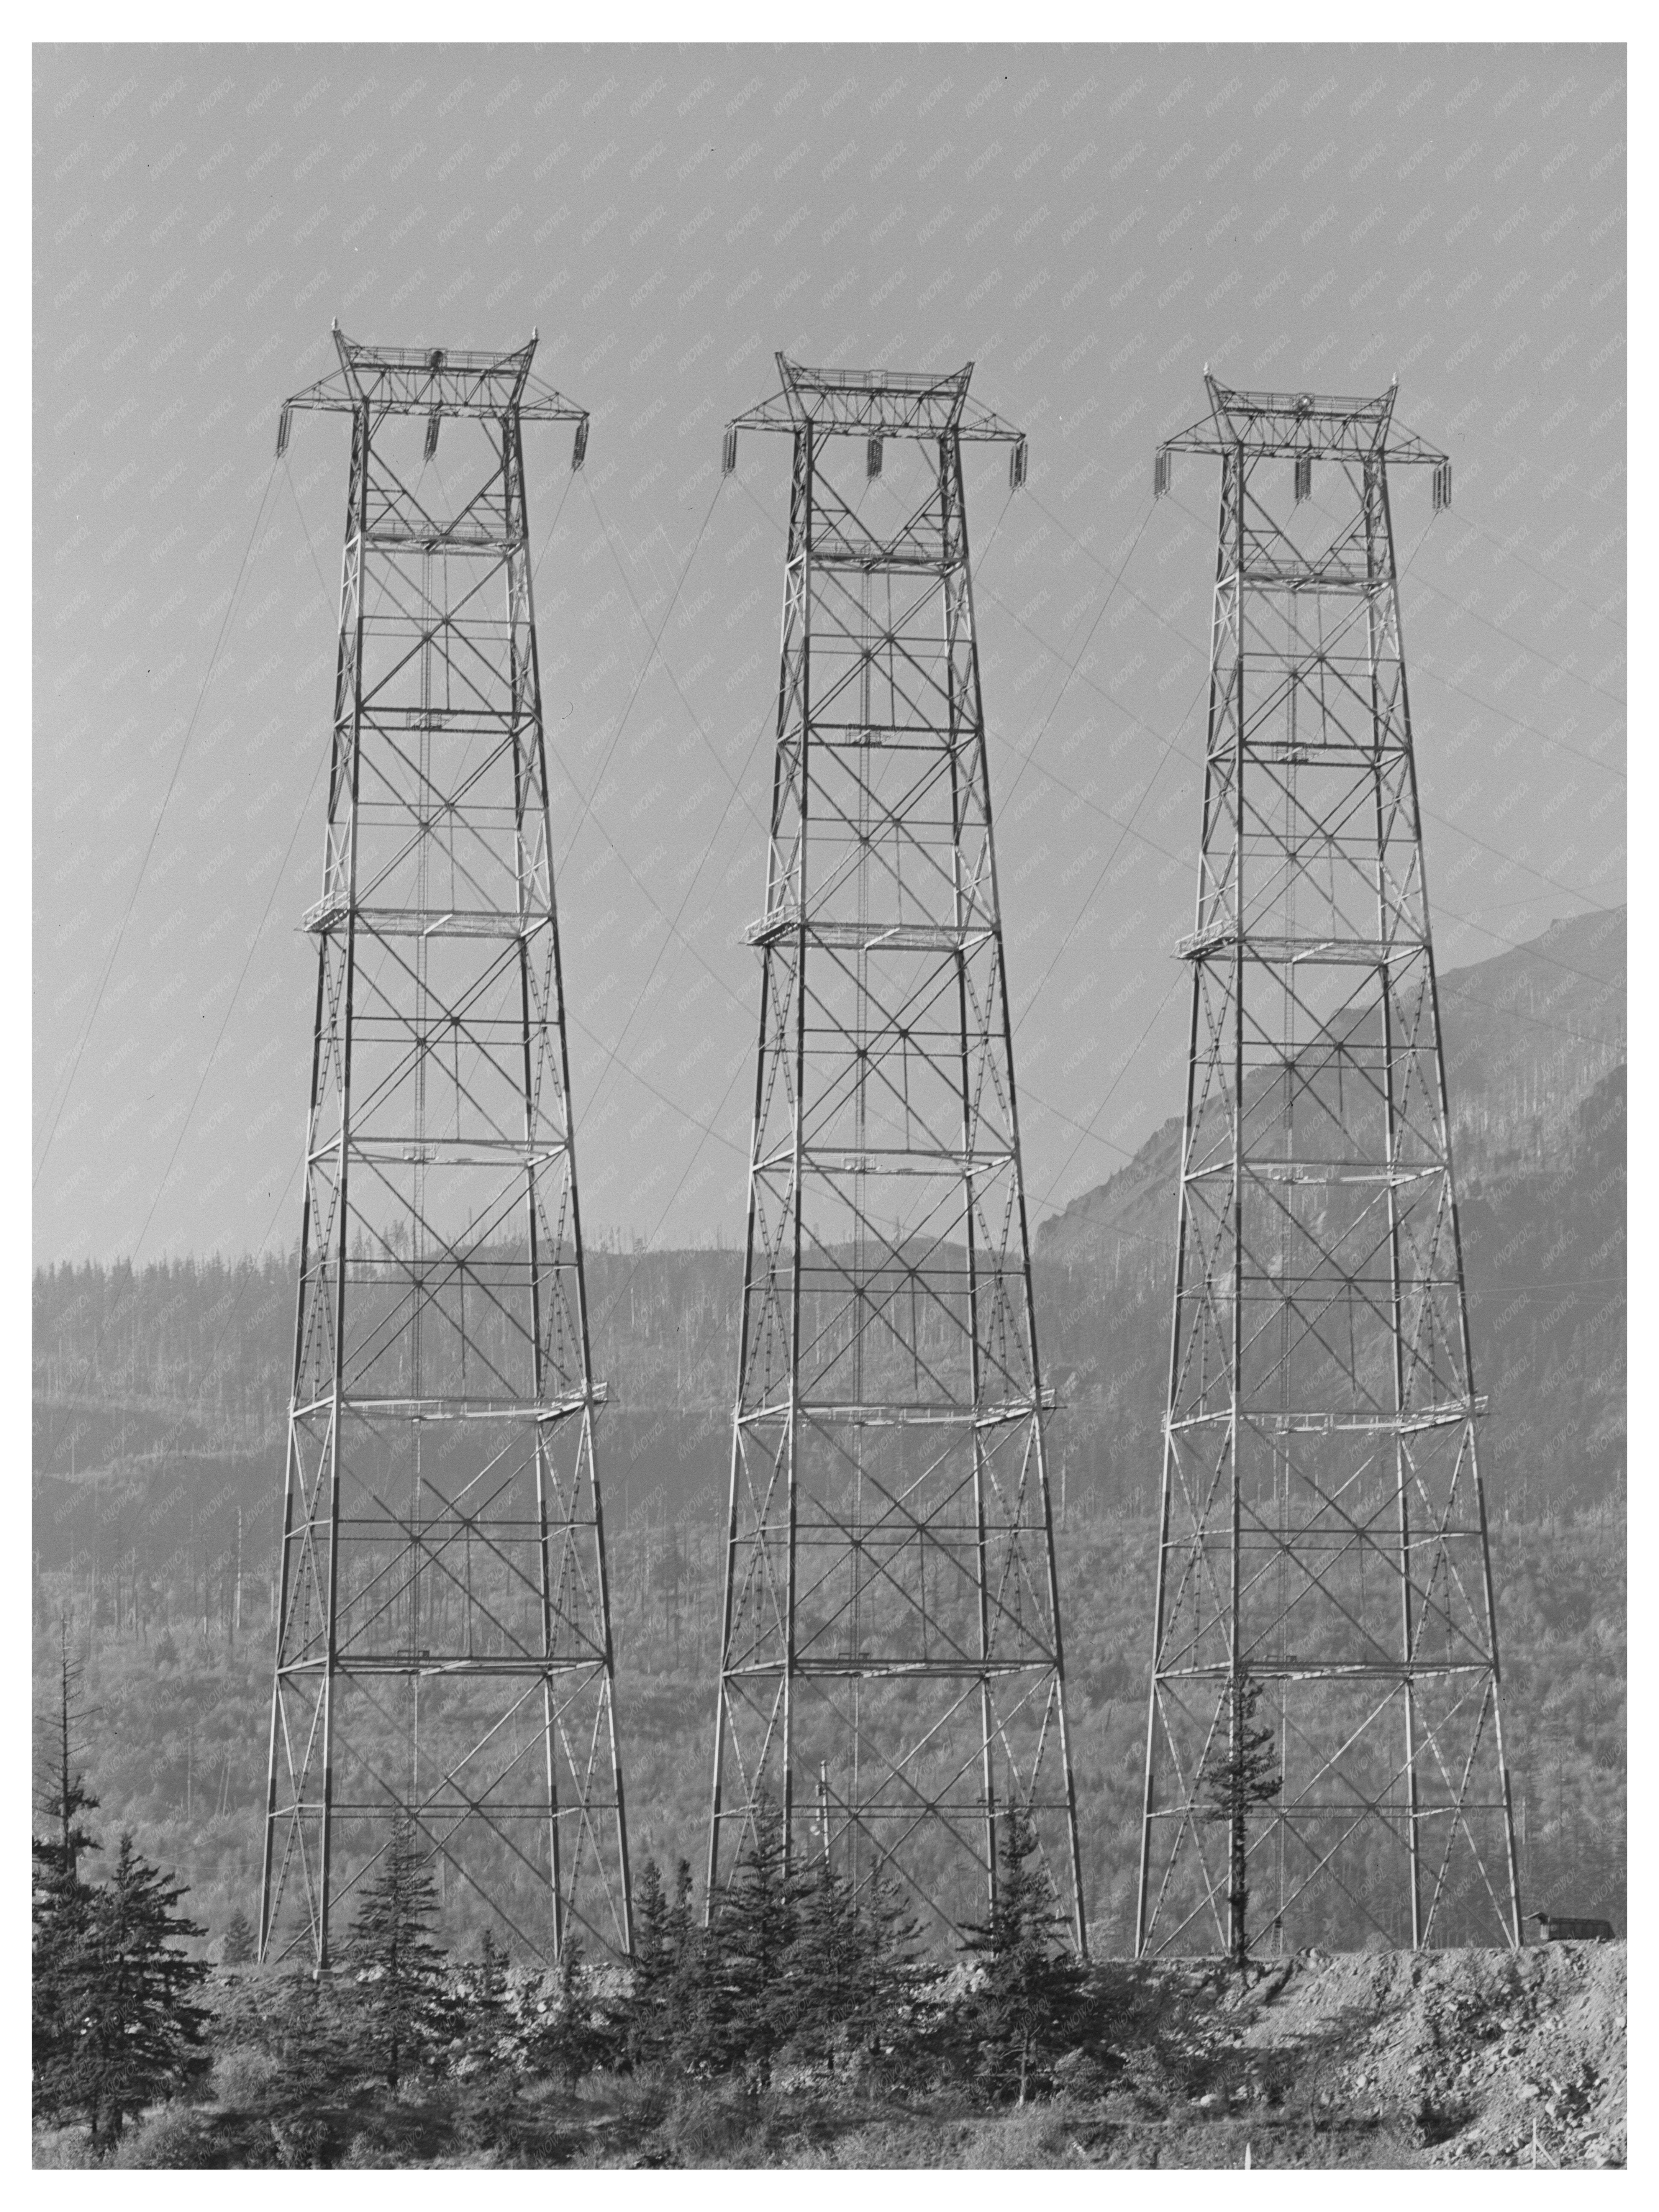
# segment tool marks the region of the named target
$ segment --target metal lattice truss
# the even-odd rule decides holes
[[[1252,1941],[1275,1944],[1518,1942],[1519,1906],[1498,1709],[1498,1646],[1443,1061],[1386,472],[1389,459],[1447,465],[1431,448],[1389,441],[1392,401],[1311,401],[1224,392],[1211,380],[1212,419],[1171,443],[1220,455],[1223,470],[1196,927],[1178,948],[1193,967],[1193,1000],[1138,1923],[1139,1950],[1209,1949],[1229,1942],[1229,1823],[1207,1817],[1202,1771],[1226,1755],[1238,1678],[1258,1683],[1284,1778],[1279,1797],[1252,1812],[1246,1844]],[[1322,461],[1329,501],[1311,498],[1311,458]]]
[[[288,404],[349,411],[352,441],[322,892],[306,920],[318,947],[318,985],[283,1547],[261,1925],[262,1955],[329,1957],[402,1812],[413,1820],[460,1924],[480,1920],[521,1954],[556,1956],[568,1927],[619,1954],[630,1948],[628,1861],[612,1707],[612,1654],[593,1424],[605,1395],[591,1374],[520,425],[532,347],[501,357],[369,350],[336,334],[342,374]],[[471,491],[457,501],[395,416],[428,410],[441,383]],[[430,371],[417,404],[404,395],[417,361]]]
[[[826,1850],[858,1890],[879,1875],[931,1925],[954,1936],[984,1913],[994,1881],[994,1811],[1011,1801],[1029,1806],[1065,1917],[1084,1941],[1058,1605],[1038,1366],[959,447],[967,379],[817,374],[784,364],[785,397],[741,421],[791,432],[793,459],[766,912],[750,933],[762,957],[761,1012],[710,1839],[709,1897],[734,1868],[763,1794],[782,1808],[794,1851]],[[848,434],[906,441],[890,474],[868,451],[856,485],[836,480]]]

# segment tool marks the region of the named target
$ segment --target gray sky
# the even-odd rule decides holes
[[[1392,488],[1440,964],[1465,964],[1625,892],[1625,60],[1622,48],[35,48],[33,58],[33,1102],[37,1261],[288,1245],[296,1233],[314,965],[298,918],[317,892],[348,427],[307,415],[273,471],[278,404],[329,366],[329,325],[381,343],[507,347],[539,327],[538,372],[593,411],[586,471],[572,480],[565,433],[529,431],[537,580],[584,1206],[592,1229],[672,1243],[741,1238],[758,962],[740,933],[762,905],[787,442],[750,437],[735,483],[718,479],[721,424],[775,387],[775,349],[811,363],[936,368],[975,359],[974,393],[1030,432],[1030,486],[1010,501],[1000,448],[975,459],[969,509],[1030,1188],[1038,1215],[1103,1179],[1181,1102],[1186,995],[1170,949],[1191,914],[1216,484],[1206,465],[1178,459],[1172,498],[1151,505],[1153,443],[1201,412],[1204,363],[1232,385],[1372,392],[1400,376],[1399,418],[1454,454],[1455,508],[1431,524],[1425,471]]]

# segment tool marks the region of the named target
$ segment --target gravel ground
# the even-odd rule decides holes
[[[1586,2167],[1624,2165],[1626,2153],[1626,1948],[1622,1943],[1550,1943],[1513,1954],[1498,1950],[1297,1955],[1231,2001],[1236,2024],[1227,2039],[1239,2057],[1304,2053],[1310,2065],[1298,2100],[1336,2120],[1416,2121],[1428,2164],[1457,2167],[1532,2165]]]

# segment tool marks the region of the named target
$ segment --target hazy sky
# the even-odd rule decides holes
[[[563,430],[527,431],[580,1173],[591,1231],[675,1243],[741,1238],[758,962],[741,933],[762,906],[788,444],[755,435],[721,487],[722,423],[775,388],[775,349],[812,363],[938,368],[975,360],[974,393],[1030,433],[1029,488],[1010,499],[1001,449],[975,455],[969,510],[1029,1184],[1037,1216],[1108,1176],[1181,1102],[1186,991],[1170,949],[1191,912],[1216,489],[1212,465],[1178,459],[1172,498],[1151,503],[1153,443],[1202,412],[1205,362],[1232,385],[1370,393],[1399,375],[1398,418],[1454,454],[1455,507],[1431,523],[1425,471],[1393,484],[1433,912],[1443,969],[1625,896],[1625,54],[1618,48],[385,48],[34,49],[34,1247],[37,1261],[289,1245],[295,1235],[315,965],[298,920],[317,893],[349,425],[302,415],[283,464],[271,459],[279,402],[330,365],[330,322],[374,342],[508,347],[538,328],[538,371],[593,411],[586,470],[573,480]]]

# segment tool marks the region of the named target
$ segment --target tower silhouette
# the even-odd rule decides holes
[[[861,1897],[880,1879],[942,1936],[982,1917],[995,1881],[995,1811],[1026,1807],[1075,1941],[1085,1940],[1059,1610],[1029,1249],[967,532],[962,448],[975,440],[1008,442],[1012,485],[1024,479],[1024,439],[967,396],[971,366],[949,375],[809,370],[778,356],[781,392],[727,427],[723,463],[732,472],[740,429],[780,430],[792,439],[792,474],[765,914],[750,932],[762,969],[741,1344],[734,1425],[708,1869],[714,1900],[768,1801],[780,1809],[791,1849],[825,1852]]]
[[[1389,465],[1430,465],[1436,510],[1450,501],[1450,462],[1393,424],[1394,388],[1370,400],[1231,391],[1206,374],[1209,416],[1159,447],[1154,489],[1168,489],[1176,452],[1217,456],[1222,471],[1196,923],[1182,945],[1193,988],[1138,1910],[1138,1951],[1310,1944],[1519,1942],[1516,1869],[1498,1709],[1498,1639],[1443,1057],[1389,499]]]
[[[530,374],[536,342],[506,354],[361,346],[335,329],[337,370],[284,404],[276,451],[284,453],[296,408],[348,413],[352,434],[321,896],[306,917],[318,963],[262,1889],[260,1956],[303,1954],[327,1965],[348,1904],[404,1820],[438,1873],[452,1933],[478,1921],[520,1954],[555,1956],[570,1929],[619,1954],[630,1949],[629,1875],[594,1421],[605,1393],[592,1375],[520,429],[525,421],[571,422],[580,467],[588,416]]]

